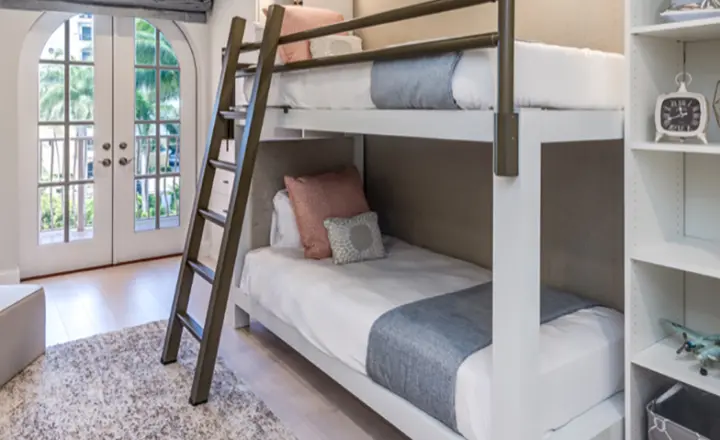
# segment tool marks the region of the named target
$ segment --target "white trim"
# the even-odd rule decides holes
[[[260,323],[377,413],[413,440],[465,440],[465,439],[403,399],[375,383],[366,376],[359,373],[339,361],[324,354],[309,342],[296,330],[283,322],[256,302],[241,293],[238,288],[233,288],[232,294],[235,304],[236,327],[247,327],[250,317]],[[623,392],[618,394],[602,402],[544,439],[548,440],[623,440],[624,400]],[[520,423],[516,412],[515,424],[524,424],[526,419],[524,414]]]
[[[20,283],[20,272],[18,267],[8,270],[0,271],[0,285],[11,285]]]
[[[342,110],[292,109],[268,108],[264,126],[276,128],[364,134],[479,142],[493,142],[495,113],[491,110]],[[519,109],[521,120],[528,115],[542,119],[543,130],[538,133],[541,143],[619,139],[623,139],[623,110],[559,110]]]

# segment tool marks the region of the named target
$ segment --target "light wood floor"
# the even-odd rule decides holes
[[[250,330],[234,330],[228,327],[224,330],[221,345],[221,355],[227,363],[301,440],[406,440],[404,436],[277,338],[254,322]],[[168,319],[179,265],[178,257],[30,281],[44,286],[47,300],[47,344],[52,345],[162,319]],[[209,290],[209,286],[201,280],[195,284],[189,311],[201,321],[204,316]]]

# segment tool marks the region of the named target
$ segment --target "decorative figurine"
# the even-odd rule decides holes
[[[700,363],[699,375],[707,376],[710,365],[716,362],[720,361],[720,334],[716,335],[704,335],[698,332],[693,331],[686,327],[668,320],[662,320],[662,322],[668,325],[675,334],[682,336],[683,344],[675,353],[680,354],[684,351],[693,354]]]

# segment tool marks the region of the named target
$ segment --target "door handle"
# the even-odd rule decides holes
[[[118,162],[121,166],[125,166],[130,163],[133,159],[131,158],[121,157],[118,161]]]
[[[107,167],[111,166],[112,163],[111,159],[107,158],[97,162],[103,165],[101,166]]]

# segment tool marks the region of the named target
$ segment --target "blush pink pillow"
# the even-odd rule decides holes
[[[321,8],[302,6],[285,6],[285,12],[281,32],[282,36],[332,24],[344,21],[343,15],[337,12]],[[283,45],[278,48],[278,52],[283,62],[286,63],[307,60],[311,59],[310,47],[310,43],[308,40]],[[268,8],[263,8],[263,12],[267,16],[268,12]]]
[[[324,220],[331,217],[349,218],[370,210],[365,197],[361,178],[356,168],[351,167],[340,171],[313,176],[295,178],[286,176],[284,180],[296,218],[299,232],[304,249],[306,258],[315,259],[330,258],[332,254],[327,231],[323,224]]]

